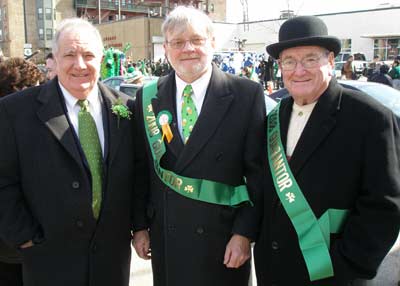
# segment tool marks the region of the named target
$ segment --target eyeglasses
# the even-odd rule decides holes
[[[281,69],[284,71],[292,71],[296,68],[298,63],[300,63],[301,64],[303,68],[308,69],[314,68],[320,65],[320,60],[326,56],[327,55],[322,55],[320,56],[309,56],[304,58],[300,61],[299,62],[291,58],[286,59],[280,62]]]
[[[173,49],[178,49],[176,50],[183,49],[188,41],[189,43],[193,46],[191,47],[200,47],[204,46],[208,38],[203,38],[197,37],[199,38],[193,38],[188,40],[184,40],[176,39],[178,40],[166,41],[166,43]]]

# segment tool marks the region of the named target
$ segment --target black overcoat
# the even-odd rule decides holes
[[[91,185],[88,167],[75,134],[67,118],[62,97],[57,78],[42,86],[34,87],[6,97],[0,101],[0,148],[1,152],[0,167],[0,237],[14,248],[33,238],[41,243],[21,251],[23,262],[24,286],[92,286],[129,285],[131,250],[130,246],[132,221],[131,216],[134,165],[133,122],[126,119],[119,120],[111,111],[111,106],[119,98],[133,110],[133,101],[99,83],[99,89],[102,95],[105,138],[105,160],[103,198],[100,216],[97,222],[93,216],[91,206]]]
[[[154,172],[147,143],[145,152],[148,158],[148,166],[151,171],[149,188],[143,190],[148,196],[147,216],[150,224],[150,229],[154,286],[202,286],[207,285],[248,286],[249,262],[238,269],[227,269],[223,263],[225,248],[233,233],[241,234],[254,240],[257,234],[261,211],[257,211],[261,187],[261,179],[264,175],[263,162],[265,163],[265,114],[264,97],[261,85],[254,82],[224,73],[213,65],[212,75],[201,112],[187,144],[183,145],[176,122],[175,92],[176,94],[175,74],[172,73],[159,81],[157,97],[152,103],[155,114],[166,110],[173,114],[171,126],[173,137],[172,141],[166,145],[167,150],[160,163],[163,167],[184,176],[211,180],[235,186],[242,184],[245,176],[249,193],[255,207],[246,206],[235,208],[207,203],[189,199],[171,190],[162,183]],[[136,104],[139,126],[142,130],[143,139],[142,93],[139,91]]]
[[[400,154],[400,140],[397,120],[391,111],[363,93],[343,88],[333,79],[328,88],[319,99],[308,121],[289,162],[290,167],[299,186],[317,218],[321,217],[328,209],[348,209],[350,213],[340,234],[331,235],[330,253],[335,277],[310,283],[304,260],[299,247],[297,235],[276,193],[270,173],[266,177],[265,207],[262,231],[255,247],[255,259],[258,282],[259,286],[278,285],[282,286],[303,285],[337,286],[351,285],[356,278],[373,278],[380,263],[398,236],[400,221],[400,168],[399,164]],[[293,104],[292,97],[282,100],[280,108],[280,124],[283,146],[286,145],[287,132]]]

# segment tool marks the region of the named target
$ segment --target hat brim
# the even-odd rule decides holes
[[[274,44],[268,45],[266,49],[269,55],[276,59],[278,59],[281,52],[286,49],[295,47],[300,46],[320,46],[325,48],[333,52],[335,56],[340,52],[341,48],[341,41],[337,38],[333,36],[325,36],[321,37],[315,37],[299,38],[291,40],[279,42]]]

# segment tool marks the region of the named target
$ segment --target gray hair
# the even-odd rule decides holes
[[[198,28],[198,27],[203,28],[205,27],[207,35],[210,37],[214,37],[214,29],[213,24],[210,18],[206,14],[199,10],[192,7],[178,6],[169,14],[163,23],[161,28],[166,42],[167,41],[166,36],[169,31],[183,31],[189,27]]]
[[[103,49],[103,45],[102,38],[97,28],[90,23],[86,20],[79,18],[69,18],[62,20],[58,26],[57,26],[55,35],[53,39],[52,46],[52,53],[55,54],[57,53],[59,47],[58,46],[60,38],[62,33],[69,32],[79,33],[83,31],[86,31],[93,35],[98,45],[100,53]]]

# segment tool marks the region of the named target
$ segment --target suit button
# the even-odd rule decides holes
[[[78,181],[73,181],[72,184],[72,188],[75,189],[79,189],[80,185]]]
[[[221,161],[222,159],[223,153],[221,152],[219,153],[217,153],[215,157],[216,161]]]
[[[271,245],[273,250],[278,250],[279,249],[279,245],[278,242],[274,241],[272,241]]]
[[[203,227],[199,227],[196,229],[196,233],[200,235],[204,233],[204,228]]]
[[[176,228],[175,226],[171,225],[169,225],[168,228],[168,232],[175,232]]]
[[[82,228],[84,225],[83,221],[79,220],[77,220],[75,224],[78,228]]]

